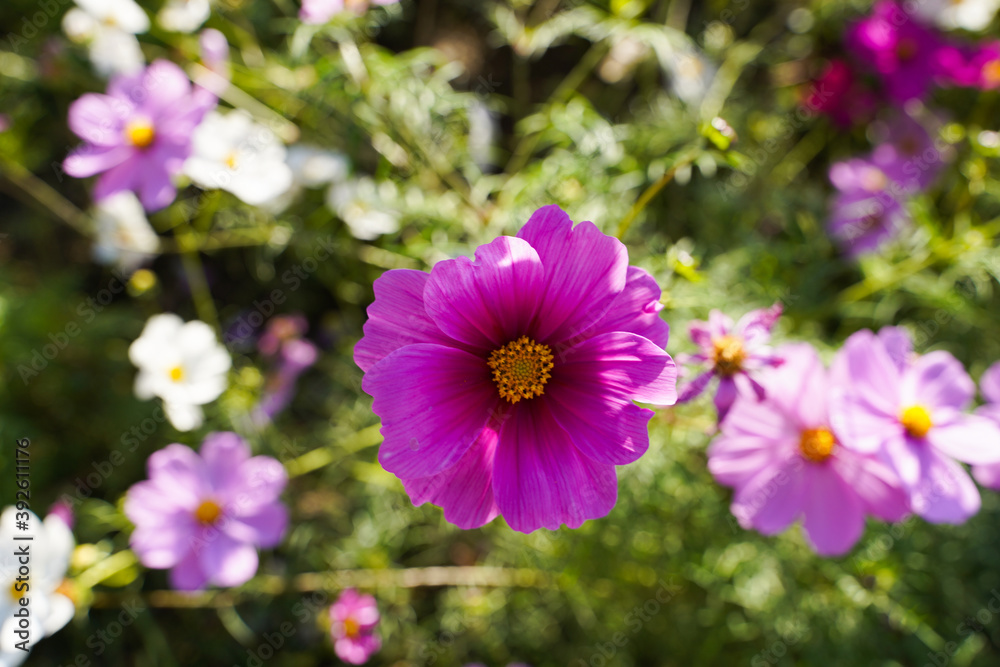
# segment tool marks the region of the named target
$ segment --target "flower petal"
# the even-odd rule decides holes
[[[936,408],[951,408],[964,411],[975,395],[975,385],[960,362],[952,355],[943,351],[934,351],[920,357],[911,365],[903,375],[901,397],[903,406],[920,405],[932,410]]]
[[[951,458],[970,464],[987,464],[1000,463],[1000,426],[983,416],[962,414],[948,424],[934,425],[926,435],[930,444]]]
[[[458,349],[432,344],[417,344],[403,347],[378,362],[364,377],[362,389],[373,397],[373,411],[382,418],[381,434],[386,438],[380,449],[379,459],[385,469],[404,479],[426,477],[436,474],[457,464],[495,414],[499,399],[485,360]]]
[[[385,356],[406,345],[418,343],[432,343],[457,346],[462,345],[445,335],[425,312],[423,296],[430,275],[420,271],[404,269],[393,269],[382,274],[374,283],[375,300],[367,309],[368,319],[363,328],[364,336],[354,347],[354,360],[361,369],[366,372]]]
[[[801,457],[793,457],[779,465],[767,466],[735,493],[731,509],[743,528],[753,528],[765,535],[774,535],[786,529],[804,509],[805,503],[806,479],[808,472]]]
[[[538,310],[545,284],[545,273],[538,255],[527,242],[516,238],[502,236],[476,250],[475,262],[465,257],[439,262],[433,268],[424,291],[424,308],[442,332],[451,337],[480,349],[493,350],[528,332]]]
[[[107,95],[91,93],[82,96],[70,105],[68,113],[68,126],[79,137],[90,144],[105,147],[121,147],[123,142],[122,124],[132,111],[131,105]]]
[[[809,541],[820,556],[838,556],[844,554],[858,541],[864,530],[864,513],[862,501],[844,482],[834,470],[826,466],[815,466],[812,472],[805,504],[803,527]]]
[[[627,271],[627,278],[625,286],[596,328],[594,335],[607,332],[620,331],[634,333],[650,340],[660,348],[666,348],[669,338],[669,324],[658,315],[664,306],[660,303],[661,288],[646,270],[630,266]]]
[[[173,589],[184,591],[195,591],[203,589],[208,582],[208,576],[202,567],[197,553],[193,549],[188,552],[185,558],[172,568],[169,575],[170,584]]]
[[[237,434],[233,432],[213,432],[206,436],[200,448],[200,454],[205,464],[211,485],[217,491],[227,489],[240,479],[238,472],[243,463],[250,458],[250,449],[246,442]]]
[[[529,243],[536,252],[544,268],[544,286],[541,306],[535,331],[538,341],[563,341],[583,335],[597,326],[624,289],[627,278],[628,259],[626,247],[615,238],[604,234],[591,222],[582,222],[574,227],[570,217],[555,204],[537,210],[516,235]]]
[[[896,415],[886,413],[881,405],[874,405],[868,401],[868,396],[854,393],[841,384],[831,389],[829,396],[830,423],[840,443],[849,448],[862,453],[876,453],[891,439],[903,437],[904,431]]]
[[[931,448],[922,448],[922,475],[918,483],[910,488],[911,504],[915,513],[931,523],[961,524],[979,511],[981,500],[978,490],[964,469],[957,463]]]
[[[256,574],[259,563],[258,555],[255,547],[238,541],[223,532],[216,532],[206,536],[205,540],[196,551],[202,569],[208,576],[209,581],[213,584],[222,587],[238,586],[248,581]]]
[[[252,514],[245,514],[233,517],[229,517],[223,528],[226,534],[239,542],[250,544],[263,548],[273,548],[282,542],[288,526],[289,516],[287,508],[279,503],[272,503],[262,506],[258,506]]]
[[[987,401],[991,403],[1000,403],[1000,361],[990,366],[982,375],[980,381],[980,389],[982,394]]]
[[[585,520],[603,517],[611,511],[617,499],[617,480],[614,466],[595,462],[578,451],[567,432],[559,426],[549,410],[546,401],[535,401],[516,407],[501,429],[494,471],[494,490],[497,504],[512,529],[527,533],[542,527],[555,530],[563,524],[577,529]]]
[[[497,431],[491,428],[484,428],[477,440],[456,465],[433,476],[415,479],[403,480],[404,487],[415,506],[430,502],[442,508],[447,521],[463,529],[477,528],[493,520],[500,513],[494,498],[493,485],[493,466],[498,437]]]
[[[162,488],[170,486],[178,503],[185,508],[195,509],[202,499],[210,495],[212,491],[206,466],[197,453],[187,446],[179,444],[171,444],[151,455],[147,462],[147,467],[150,479]]]
[[[74,150],[65,160],[63,164],[64,171],[71,176],[78,178],[86,178],[109,170],[120,165],[133,155],[133,151],[125,146],[100,146],[84,145]]]
[[[695,379],[689,382],[682,388],[676,403],[684,403],[692,400],[702,394],[711,380],[716,374],[714,370],[709,370],[696,377]]]
[[[840,449],[831,460],[831,465],[845,482],[862,500],[865,512],[887,521],[899,521],[911,511],[907,494],[898,477],[890,468],[873,457],[859,454],[846,449]]]

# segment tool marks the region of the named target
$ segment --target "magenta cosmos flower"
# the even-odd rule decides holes
[[[362,14],[372,5],[387,5],[395,3],[399,0],[302,0],[299,16],[300,20],[308,24],[322,24],[327,22],[336,15],[345,11],[351,11],[356,14]]]
[[[370,595],[359,595],[355,589],[345,589],[330,609],[331,633],[336,655],[342,660],[351,664],[363,664],[381,648],[381,641],[375,632],[380,616],[374,597]]]
[[[980,506],[980,496],[973,482],[956,460],[974,464],[1000,463],[1000,429],[986,417],[964,414],[975,393],[975,386],[960,363],[946,351],[935,351],[906,363],[893,358],[882,339],[866,330],[852,335],[846,342],[837,360],[847,381],[838,387],[831,400],[831,419],[835,432],[845,446],[860,452],[877,454],[896,472],[908,494],[915,513],[934,523],[961,523],[977,512]]]
[[[900,104],[912,99],[924,99],[940,72],[939,51],[946,44],[938,31],[923,24],[915,15],[907,13],[899,4],[890,0],[880,0],[874,7],[871,15],[853,25],[849,30],[846,37],[847,46],[859,62],[864,63],[880,75],[887,95],[893,101]]]
[[[870,118],[874,112],[876,104],[875,96],[864,84],[863,80],[846,61],[839,59],[831,60],[818,78],[809,87],[803,103],[806,109],[827,115],[835,125],[843,129],[849,128]]]
[[[711,310],[708,321],[693,321],[689,328],[691,339],[701,349],[698,354],[684,356],[681,361],[709,364],[709,370],[696,377],[683,388],[678,402],[684,402],[694,399],[705,390],[712,378],[719,377],[720,382],[714,399],[719,421],[723,420],[738,396],[764,398],[764,389],[752,376],[762,369],[779,365],[781,361],[768,345],[771,330],[783,311],[780,303],[769,308],[751,311],[745,315],[734,325],[732,319],[717,310]]]
[[[585,520],[605,516],[617,502],[616,466],[636,461],[648,448],[647,423],[654,412],[633,405],[634,400],[664,405],[675,403],[676,366],[664,350],[670,328],[658,315],[660,290],[648,272],[629,267],[626,247],[588,221],[575,225],[558,206],[548,206],[537,210],[516,237],[503,236],[477,249],[474,261],[464,257],[438,262],[429,274],[410,270],[390,270],[375,282],[375,298],[354,358],[365,374],[362,388],[374,398],[373,409],[382,418],[380,463],[399,477],[414,503],[432,502],[442,507],[447,520],[463,528],[478,527],[501,513],[513,529],[527,533],[538,528],[579,527]]]
[[[859,453],[841,445],[831,429],[826,402],[836,379],[829,376],[814,349],[806,343],[781,347],[782,366],[763,374],[761,380],[767,389],[764,401],[738,399],[721,428],[722,433],[710,445],[708,467],[718,482],[736,489],[731,510],[742,526],[769,535],[781,532],[801,516],[806,537],[816,552],[826,557],[845,554],[863,534],[866,514],[890,521],[899,521],[908,511],[907,497],[894,473],[872,456]]]
[[[207,435],[199,454],[182,444],[173,444],[153,454],[147,462],[149,479],[133,486],[126,496],[125,513],[136,526],[131,538],[131,546],[144,567],[170,570],[171,585],[178,590],[199,590],[209,584],[225,587],[236,586],[246,582],[256,573],[258,566],[257,548],[275,547],[283,539],[288,522],[288,512],[279,497],[287,482],[285,470],[276,459],[265,456],[251,457],[248,445],[235,433],[221,432]]]
[[[64,162],[65,173],[82,178],[100,174],[93,197],[100,201],[118,191],[129,190],[136,192],[145,209],[151,211],[165,207],[173,201],[177,191],[171,178],[178,173],[191,150],[191,133],[216,102],[215,97],[200,87],[194,90],[184,72],[172,62],[158,60],[137,75],[119,76],[110,81],[107,94],[86,94],[72,104],[69,111],[69,128],[87,143],[73,152]]]
[[[983,375],[980,381],[980,391],[986,401],[985,405],[976,410],[976,414],[988,418],[1000,427],[1000,362],[992,365]],[[995,490],[1000,490],[1000,463],[995,464],[973,466],[973,475],[978,482],[985,486]]]

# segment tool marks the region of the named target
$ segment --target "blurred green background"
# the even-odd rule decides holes
[[[943,133],[956,155],[934,188],[910,202],[916,229],[876,257],[844,259],[824,233],[829,163],[869,150],[864,128],[845,132],[799,109],[803,88],[841,48],[841,31],[870,3],[654,0],[503,1],[409,0],[319,28],[302,28],[294,0],[218,1],[208,22],[233,44],[233,84],[244,93],[227,99],[288,134],[349,155],[355,173],[396,185],[380,204],[400,217],[401,231],[372,241],[358,241],[312,189],[279,214],[252,208],[225,193],[180,189],[177,203],[149,218],[168,246],[149,267],[157,278],[92,307],[116,275],[90,259],[89,184],[62,175],[57,166],[77,141],[65,126],[68,104],[85,92],[104,90],[80,47],[66,41],[58,22],[71,3],[53,0],[59,11],[25,43],[9,41],[42,6],[33,0],[4,0],[0,11],[0,108],[11,128],[0,134],[0,505],[13,502],[13,440],[31,438],[33,507],[40,512],[81,482],[90,498],[78,509],[76,574],[84,573],[77,618],[59,634],[40,643],[28,665],[207,665],[266,665],[304,667],[337,663],[319,618],[342,584],[357,583],[379,599],[384,647],[370,664],[403,666],[528,663],[534,665],[977,665],[1000,664],[1000,618],[987,605],[1000,597],[1000,501],[985,490],[982,512],[963,526],[871,524],[856,549],[843,559],[822,559],[810,552],[797,527],[773,539],[739,529],[728,510],[730,494],[707,474],[705,450],[716,425],[710,400],[659,411],[652,423],[650,452],[620,471],[620,499],[610,515],[573,530],[516,534],[500,520],[472,532],[454,528],[431,506],[413,508],[398,481],[377,465],[378,425],[352,359],[376,276],[392,267],[424,268],[519,227],[536,207],[551,202],[625,240],[632,263],[650,270],[662,287],[672,355],[691,350],[685,326],[717,307],[733,316],[780,301],[786,308],[775,339],[811,341],[828,356],[851,332],[893,323],[912,329],[919,351],[947,349],[976,377],[999,356],[1000,171],[987,135],[1000,115],[997,92],[937,91],[932,104],[946,115]],[[282,458],[293,476],[286,494],[294,523],[283,546],[262,555],[260,577],[238,590],[186,600],[168,593],[165,573],[139,571],[126,558],[104,560],[127,547],[129,526],[119,510],[124,491],[143,477],[147,455],[173,441],[197,446],[209,430],[238,430],[261,452]],[[278,313],[305,313],[322,356],[303,377],[292,406],[264,431],[250,428],[245,416],[260,395],[267,367],[250,340],[229,346],[235,360],[229,390],[208,408],[204,428],[181,435],[160,418],[159,403],[136,400],[127,349],[151,314],[172,311],[190,320],[214,309],[223,332],[243,319],[276,289],[288,296]],[[140,38],[148,61],[165,57],[185,66],[197,58],[197,37],[154,29]],[[19,370],[72,323],[81,331],[30,378]],[[335,243],[335,254],[295,287],[284,276],[318,251],[321,240]],[[188,286],[204,272],[213,303],[196,308]],[[632,206],[672,168],[675,177],[632,217]],[[736,133],[734,144],[709,128],[718,116]],[[123,610],[134,609],[135,622],[112,638]],[[84,480],[96,470],[102,481],[92,490]],[[152,15],[159,0],[139,1]],[[116,449],[124,461],[107,469]],[[496,144],[482,140],[492,125]]]

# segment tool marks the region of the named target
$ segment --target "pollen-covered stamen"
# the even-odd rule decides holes
[[[828,428],[822,428],[809,429],[802,431],[800,438],[800,451],[803,457],[810,461],[818,463],[824,461],[830,457],[836,443],[836,438]]]
[[[501,397],[513,404],[523,399],[528,399],[543,395],[546,384],[551,377],[551,371],[554,366],[554,357],[549,346],[538,343],[526,336],[521,337],[493,351],[490,355],[488,363],[493,372],[493,378]]]
[[[719,337],[713,338],[713,350],[712,359],[716,372],[724,376],[730,376],[734,375],[742,370],[742,365],[746,358],[746,354],[741,337],[726,335]]]
[[[222,509],[219,504],[212,500],[204,500],[195,511],[195,517],[201,524],[210,525],[216,523],[222,514]]]
[[[155,129],[151,123],[144,119],[133,119],[126,124],[124,131],[126,140],[133,146],[140,149],[144,149],[150,146],[154,142],[156,135]]]
[[[900,421],[909,435],[915,438],[924,438],[933,426],[930,414],[927,409],[919,405],[913,405],[905,408],[900,416]]]

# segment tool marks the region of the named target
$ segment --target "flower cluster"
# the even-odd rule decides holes
[[[992,405],[981,409],[979,414],[967,413],[976,388],[958,360],[941,350],[920,356],[913,353],[906,330],[889,327],[876,334],[866,330],[849,337],[828,371],[809,344],[789,344],[776,350],[784,363],[760,375],[764,399],[739,397],[709,450],[709,468],[717,481],[734,489],[732,510],[742,526],[768,534],[780,533],[799,517],[811,546],[821,555],[842,555],[860,539],[867,516],[895,522],[912,512],[934,523],[961,523],[978,511],[981,497],[971,479],[956,461],[976,464],[975,473],[985,484],[995,486],[994,475],[1000,461],[1000,422]],[[983,394],[995,396],[997,369],[984,376]]]
[[[806,108],[827,114],[839,127],[870,121],[880,108],[883,120],[871,128],[877,144],[871,154],[836,163],[830,168],[830,180],[837,191],[832,201],[828,223],[830,234],[850,256],[873,251],[911,225],[906,206],[908,198],[929,188],[950,156],[949,145],[937,137],[941,123],[921,105],[935,87],[952,86],[992,89],[1000,85],[1000,43],[970,44],[941,33],[932,23],[948,28],[959,26],[971,30],[983,29],[997,9],[990,3],[977,2],[947,3],[899,3],[892,0],[879,0],[868,17],[852,23],[845,35],[845,47],[851,59],[838,58],[831,61],[811,88],[805,100]],[[879,83],[875,88],[867,84],[869,74]]]

